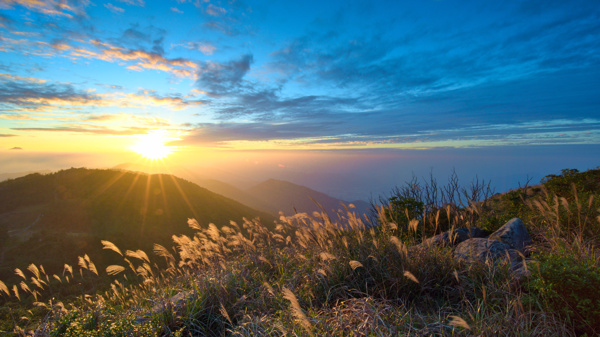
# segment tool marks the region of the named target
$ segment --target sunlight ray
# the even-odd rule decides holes
[[[94,198],[99,196],[105,192],[116,183],[129,172],[125,171],[121,171],[118,175],[108,181],[107,181],[101,186],[98,189],[93,195]]]
[[[169,218],[171,215],[171,211],[168,206],[167,198],[163,180],[163,174],[158,174],[158,179],[161,190],[161,194],[163,202],[163,206],[164,210],[163,210]]]
[[[135,176],[128,189],[124,195],[119,203],[119,210],[121,210],[130,193],[131,193],[140,177],[143,173],[139,172],[135,173],[136,172],[132,172],[130,173],[135,174]]]
[[[194,218],[198,219],[198,215],[188,198],[187,196],[183,191],[183,190],[173,175],[168,176],[172,179],[175,185],[178,190],[180,195],[181,195],[189,209],[192,213]]]
[[[141,236],[144,232],[147,216],[149,212],[148,207],[149,202],[150,192],[151,181],[152,175],[148,174],[146,181],[146,183],[143,201],[142,216],[142,225],[140,230],[140,234]]]

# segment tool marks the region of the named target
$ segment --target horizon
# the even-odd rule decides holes
[[[308,2],[285,4],[267,2],[175,1],[51,2],[8,1],[0,5],[0,173],[57,170],[71,167],[110,168],[123,163],[153,162],[172,172],[184,171],[244,186],[271,178],[293,182],[344,200],[365,200],[382,195],[416,175],[419,179],[432,173],[443,184],[454,169],[465,185],[476,177],[489,180],[499,193],[531,180],[536,185],[542,177],[570,167],[583,171],[599,166],[600,140],[600,27],[600,9],[595,1],[498,3],[431,1],[418,3]]]

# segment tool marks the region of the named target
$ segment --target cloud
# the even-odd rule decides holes
[[[217,31],[228,36],[234,36],[246,33],[252,34],[251,25],[244,23],[252,9],[248,7],[241,1],[231,1],[227,3],[227,8],[216,5],[207,1],[204,4],[197,0],[195,3],[196,7],[200,8],[206,20],[202,25],[209,30]]]
[[[446,5],[439,2],[431,7],[402,6],[402,15],[420,19],[403,20],[402,16],[395,22],[387,22],[388,15],[366,15],[364,20],[355,20],[356,10],[352,5],[340,14],[340,26],[354,24],[354,32],[346,34],[343,30],[332,31],[332,26],[338,23],[316,21],[301,35],[271,54],[271,60],[265,67],[283,83],[291,82],[295,85],[317,84],[325,88],[333,86],[351,91],[358,90],[371,96],[373,101],[382,101],[408,94],[417,95],[451,91],[457,88],[475,87],[483,83],[508,81],[563,68],[582,68],[598,63],[598,53],[589,52],[598,48],[595,42],[600,36],[600,27],[597,23],[598,8],[589,2],[574,10],[567,4],[557,4],[550,8],[540,5],[546,15],[524,20],[519,6],[478,6],[478,11],[493,19],[481,21],[469,16],[473,9],[463,11],[459,8],[448,15],[457,14],[456,18],[445,20],[437,18]],[[461,21],[460,30],[455,27],[457,21]],[[399,32],[388,32],[386,28],[393,31],[396,26]],[[372,22],[373,17],[382,22]],[[367,8],[375,12],[379,8]]]
[[[217,31],[229,36],[235,36],[239,35],[243,32],[234,25],[225,22],[213,21],[203,22],[203,27],[204,27],[211,30]]]
[[[4,73],[0,73],[0,77],[1,77],[13,80],[29,82],[38,83],[44,83],[48,82],[46,80],[32,77],[25,77],[14,75]]]
[[[132,70],[139,71],[150,69],[169,72],[178,77],[195,77],[195,71],[199,66],[194,62],[184,58],[177,58],[169,59],[156,52],[150,52],[138,49],[129,49],[116,46],[96,40],[91,42],[98,50],[93,50],[76,47],[63,43],[52,44],[54,49],[67,52],[72,56],[86,58],[94,58],[109,62],[119,61],[132,62],[127,68]]]
[[[18,135],[10,134],[0,134],[0,138],[7,137],[14,137]]]
[[[118,0],[119,2],[126,3],[130,5],[138,6],[140,7],[144,7],[145,5],[145,1],[143,0]]]
[[[179,9],[175,7],[171,7],[170,9],[175,13],[179,14],[183,14],[184,12]]]
[[[233,142],[250,142],[256,144],[268,144],[291,148],[304,147],[329,149],[342,148],[387,148],[410,149],[445,148],[472,148],[496,146],[509,146],[575,144],[600,144],[600,120],[552,120],[513,124],[492,124],[452,129],[433,129],[414,132],[407,130],[399,130],[395,133],[382,134],[372,128],[361,133],[348,132],[348,123],[341,125],[312,120],[285,123],[253,122],[226,122],[213,124],[209,123],[197,125],[191,129],[180,143],[184,145],[197,145],[226,147]]]
[[[112,3],[106,3],[108,4],[104,4],[104,8],[105,7],[113,13],[116,14],[121,14],[125,12],[125,11],[123,8],[117,7],[111,4]]]
[[[152,25],[141,27],[137,24],[134,24],[123,32],[120,38],[115,40],[117,42],[121,45],[127,45],[131,49],[144,49],[148,44],[153,52],[163,56],[164,53],[163,42],[166,34],[166,30],[158,28]]]
[[[215,5],[211,4],[210,3],[206,9],[206,13],[212,16],[221,16],[227,13],[227,11],[223,8]]]
[[[86,16],[85,9],[90,2],[86,0],[81,1],[75,0],[62,0],[58,1],[54,0],[36,1],[38,0],[5,0],[0,4],[0,8],[14,8],[14,6],[23,6],[30,10],[40,13],[52,16],[62,16],[72,18],[75,16]]]
[[[17,113],[13,111],[37,111],[43,108],[60,108],[64,109],[88,106],[98,107],[109,106],[143,108],[149,106],[160,106],[175,110],[206,104],[204,100],[194,99],[178,94],[161,94],[151,90],[142,90],[136,93],[117,92],[97,94],[79,90],[70,84],[58,83],[48,83],[42,80],[35,78],[14,76],[9,74],[0,74],[0,111],[12,111],[12,113],[0,115],[0,119],[27,120],[43,120],[48,119],[61,120],[56,116],[34,116],[30,114]]]
[[[167,127],[171,125],[169,121],[165,119],[160,117],[150,116],[140,116],[132,114],[124,113],[119,113],[115,114],[103,114],[87,116],[83,119],[88,122],[101,123],[112,123],[116,122],[123,123],[130,123],[136,125],[142,125],[150,127]]]
[[[187,43],[182,46],[188,49],[197,50],[201,52],[206,55],[212,55],[217,48],[213,45],[208,42],[205,41],[201,42],[189,42]]]
[[[190,107],[199,106],[206,104],[205,100],[189,99],[193,96],[185,96],[178,94],[160,94],[152,90],[141,90],[135,93],[118,92],[98,94],[102,101],[97,103],[98,106],[111,106],[125,108],[137,108],[144,109],[153,106],[157,106],[172,110],[182,110]]]
[[[133,135],[146,133],[153,129],[149,128],[134,127],[122,128],[118,128],[86,124],[82,124],[80,125],[49,127],[46,128],[42,127],[34,127],[12,128],[12,130],[22,131],[45,132],[57,132],[80,133],[90,134],[107,135]]]
[[[193,106],[199,106],[205,104],[205,100],[193,100],[187,99],[178,94],[165,95],[161,95],[151,90],[143,90],[135,94],[128,94],[127,98],[132,100],[136,102],[140,102],[142,106],[143,105],[166,105],[171,107],[171,109],[178,110]]]
[[[241,84],[243,78],[250,69],[250,66],[253,62],[253,57],[250,53],[242,56],[239,60],[233,60],[225,63],[207,62],[201,66],[197,73],[198,79],[196,83],[200,90],[204,90],[215,96],[226,94],[238,88]]]
[[[59,106],[74,106],[91,105],[100,101],[99,97],[95,95],[75,89],[72,85],[60,83],[46,83],[38,81],[32,81],[26,78],[16,79],[5,78],[0,78],[0,110],[19,109],[38,109],[42,107]]]
[[[23,150],[23,148],[19,147],[14,147],[9,150]]]
[[[7,28],[13,24],[14,22],[12,19],[4,15],[0,14],[0,27],[5,28]]]
[[[338,124],[343,123],[351,117],[352,113],[360,111],[362,107],[360,102],[357,98],[332,97],[320,95],[300,96],[292,98],[281,98],[277,89],[266,89],[262,90],[247,91],[236,93],[233,100],[227,104],[222,104],[214,109],[221,119],[229,119],[243,116],[246,118],[255,118],[262,121],[291,121],[312,119],[319,121],[327,121],[336,120]]]

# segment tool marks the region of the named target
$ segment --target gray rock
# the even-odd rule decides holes
[[[525,226],[521,219],[517,218],[513,218],[495,232],[490,235],[489,238],[491,240],[497,240],[509,245],[512,248],[524,252],[527,245],[531,243],[531,239]]]
[[[507,259],[512,263],[519,261],[521,257],[519,253],[509,245],[498,240],[492,240],[484,238],[473,238],[464,241],[457,246],[456,247],[453,254],[454,258],[467,263],[480,262],[484,263],[488,261],[495,262]]]
[[[530,277],[532,275],[531,271],[528,266],[522,262],[518,264],[517,264],[515,269],[513,271],[513,275],[514,279],[520,282],[521,281],[525,279]]]
[[[487,233],[483,230],[476,227],[470,227],[468,228],[460,228],[449,231],[443,233],[430,238],[424,241],[424,243],[431,244],[435,245],[454,246],[468,239],[473,238],[483,238],[487,236]]]

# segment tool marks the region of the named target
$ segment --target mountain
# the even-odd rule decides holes
[[[256,196],[249,193],[230,184],[214,179],[203,179],[201,180],[194,180],[198,185],[216,193],[239,202],[252,208],[267,211],[273,214],[277,214],[277,212],[271,212],[272,206],[267,203]]]
[[[276,214],[281,210],[285,214],[294,214],[295,211],[311,213],[315,211],[321,211],[316,202],[332,216],[337,209],[343,209],[342,203],[346,205],[350,204],[350,202],[340,200],[327,195],[304,186],[298,185],[285,181],[270,179],[248,189],[245,192],[250,195],[268,205],[266,210]],[[362,201],[351,202],[356,206],[355,212],[361,215],[368,212],[369,208],[369,203]]]
[[[309,213],[322,210],[310,198],[318,202],[332,217],[336,213],[332,211],[342,208],[342,204],[346,205],[352,204],[357,207],[353,210],[360,215],[370,212],[370,204],[362,200],[350,201],[341,200],[311,189],[307,187],[282,180],[271,179],[258,184],[244,184],[251,187],[245,189],[236,183],[227,183],[220,180],[209,178],[205,172],[200,173],[173,167],[166,168],[159,165],[151,166],[135,163],[125,163],[114,167],[115,169],[137,171],[150,173],[175,172],[177,176],[187,179],[211,191],[256,209],[266,211],[276,216],[281,211],[288,215],[292,214],[296,211]]]
[[[41,170],[43,171],[38,171],[18,172],[4,173],[0,173],[0,182],[10,179],[14,179],[20,177],[35,173],[44,174],[50,173],[52,171],[48,170]]]
[[[154,242],[171,247],[173,234],[193,234],[187,223],[188,218],[195,218],[202,227],[214,222],[218,226],[229,224],[230,219],[241,223],[243,217],[251,219],[258,216],[266,226],[273,224],[274,219],[272,215],[256,210],[172,175],[161,174],[151,175],[127,171],[90,169],[71,169],[45,175],[33,174],[0,183],[0,277],[16,267],[22,268],[33,262],[42,263],[46,269],[61,272],[62,263],[75,260],[78,255],[88,254],[102,256],[100,240],[109,240],[123,249],[143,249],[150,253]]]

